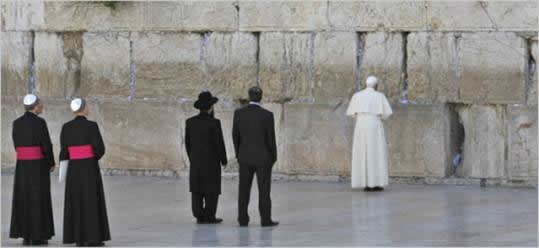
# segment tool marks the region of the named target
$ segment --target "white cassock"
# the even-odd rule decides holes
[[[388,154],[386,141],[384,131],[383,120],[387,119],[392,113],[391,107],[386,97],[372,88],[367,88],[354,94],[347,110],[347,115],[356,117],[356,123],[354,133],[352,161],[351,180],[352,188],[374,187],[378,186],[382,187],[388,185]]]

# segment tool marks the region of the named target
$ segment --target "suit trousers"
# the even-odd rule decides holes
[[[219,194],[215,193],[204,193],[192,192],[192,210],[194,217],[198,220],[202,221],[206,221],[215,219],[216,215]]]
[[[239,187],[238,210],[238,222],[241,224],[247,224],[249,221],[248,208],[252,183],[254,175],[256,175],[259,194],[259,211],[262,223],[269,223],[271,220],[271,200],[270,196],[271,188],[271,175],[272,167],[271,165],[263,166],[253,166],[244,164],[240,164],[239,175]]]

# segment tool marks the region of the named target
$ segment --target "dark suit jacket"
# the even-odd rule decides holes
[[[185,144],[190,163],[190,191],[200,193],[221,193],[221,165],[227,165],[227,158],[220,121],[207,113],[202,112],[198,115],[186,120]]]
[[[273,113],[255,104],[250,104],[235,111],[233,123],[233,140],[237,159],[239,163],[251,166],[272,166],[277,160],[277,152],[275,135],[274,118]]]

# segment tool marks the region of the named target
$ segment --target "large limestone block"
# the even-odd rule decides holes
[[[538,75],[537,66],[539,62],[538,42],[536,38],[531,44],[531,55],[533,59],[534,62],[535,60],[535,70],[533,71],[533,75],[531,75],[531,81],[529,84],[528,93],[527,104],[530,105],[537,105],[538,103],[538,97],[537,93],[538,87]]]
[[[125,97],[129,96],[130,66],[130,43],[129,34],[124,32],[109,32],[105,33],[85,33],[83,36],[83,53],[81,65],[81,72],[82,76],[79,94],[83,96],[96,97],[109,97],[116,96]]]
[[[327,3],[323,1],[239,1],[239,29],[243,31],[298,31],[325,30],[329,29],[327,17]]]
[[[470,31],[490,30],[495,31],[537,31],[538,27],[538,15],[537,17],[538,6],[537,1],[528,0],[530,1],[427,1],[427,21],[430,27],[435,30],[446,31],[453,31],[457,30]]]
[[[463,153],[463,161],[457,172],[458,176],[477,178],[499,178],[505,176],[505,152],[506,146],[505,107],[500,105],[498,106],[492,106],[470,105],[472,106],[461,107],[458,111],[460,118],[465,130],[465,135]]]
[[[1,41],[2,45],[1,50],[1,85],[2,97],[7,96],[24,96],[29,91],[28,86],[30,82],[31,60],[31,55],[33,38],[31,33],[27,32],[2,32],[2,36]]]
[[[386,138],[388,143],[389,168],[390,176],[409,177],[443,177],[447,176],[451,168],[451,157],[455,151],[451,146],[450,128],[451,122],[448,107],[444,105],[403,105],[395,104],[393,108],[394,113],[385,123]]]
[[[14,167],[16,162],[16,155],[12,138],[12,124],[15,119],[21,116],[24,112],[24,108],[22,104],[22,98],[10,97],[2,97],[1,106],[1,131],[2,135],[1,144],[1,167]]]
[[[538,112],[537,105],[531,106],[515,106],[509,105],[507,110],[508,114],[508,152],[508,178],[510,179],[525,180],[535,178],[537,178],[538,160],[538,132],[537,124]]]
[[[66,1],[47,1],[45,4],[45,18],[46,24],[41,28],[50,31],[117,31],[138,30],[142,28],[143,12],[142,2],[116,1],[113,8],[106,6],[104,2],[96,1],[76,1],[72,2]]]
[[[313,80],[314,72],[313,64],[314,38],[315,34],[303,33],[294,33],[266,32],[261,34],[260,39],[260,84],[264,92],[264,97],[266,101],[275,101],[284,102],[290,100],[308,100],[312,99]]]
[[[105,158],[105,165],[107,168],[130,169],[167,169],[178,170],[183,168],[182,153],[182,149],[183,131],[180,125],[182,115],[179,110],[177,104],[173,103],[144,101],[124,102],[107,102],[102,102],[102,113],[104,125],[102,129],[104,132],[103,136],[107,147],[107,154]]]
[[[0,20],[2,27],[2,31],[26,31],[38,29],[44,26],[45,22],[45,1],[1,1],[1,11]]]
[[[352,143],[353,139],[353,119],[345,116],[346,104],[335,106],[319,104],[288,104],[283,107],[282,133],[284,132],[285,141],[283,154],[281,156],[284,160],[284,165],[280,170],[287,173],[294,174],[323,175],[350,175]]]
[[[190,82],[194,84],[197,83],[203,85],[215,95],[221,98],[231,100],[244,99],[248,99],[248,88],[256,85],[257,75],[257,62],[256,58],[257,52],[257,41],[255,36],[251,33],[236,32],[234,33],[214,33],[216,32],[205,35],[203,44],[204,48],[204,64],[207,77],[207,80],[203,82]]]
[[[141,33],[135,38],[133,48],[136,79],[135,97],[171,99],[184,98],[196,98],[202,89],[211,89],[207,74],[204,70],[202,61],[204,57],[203,50],[203,39],[200,34],[190,33]]]
[[[356,60],[357,56],[356,45],[358,37],[354,32],[324,32],[316,34],[314,45],[314,61],[315,73],[314,96],[316,102],[325,103],[333,103],[342,101],[344,99],[349,99],[356,90]]]
[[[366,78],[370,75],[375,75],[378,79],[378,90],[384,93],[391,102],[399,102],[401,91],[401,74],[404,54],[403,51],[403,36],[399,33],[374,32],[362,36],[364,44],[363,51],[359,53],[361,58],[360,65],[359,77],[361,88],[366,87]]]
[[[469,103],[498,103],[502,104],[517,103],[524,103],[526,95],[527,69],[528,64],[527,47],[525,39],[513,33],[466,33],[462,34],[462,39],[459,50],[460,68],[460,98],[462,102]]]
[[[358,31],[391,30],[425,30],[425,9],[423,1],[328,1],[329,5],[328,17],[331,28],[335,30]]]
[[[36,90],[39,95],[43,97],[61,97],[72,96],[80,85],[80,63],[82,56],[82,33],[68,33],[62,34],[43,32],[37,32],[35,39],[35,59],[36,81]]]
[[[143,24],[145,30],[171,30],[194,31],[232,31],[237,30],[238,22],[238,15],[235,6],[235,2],[229,1],[189,1],[167,2],[156,2],[152,1],[143,3],[144,7],[143,14],[144,19]]]
[[[459,58],[456,52],[457,46],[457,38],[455,33],[414,32],[408,35],[407,44],[407,92],[408,100],[417,103],[437,103],[454,102],[458,101],[459,95],[459,65]]]

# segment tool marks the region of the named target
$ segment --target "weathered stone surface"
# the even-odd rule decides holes
[[[12,125],[13,121],[24,113],[24,108],[20,102],[23,100],[15,97],[4,97],[3,95],[1,103],[1,131],[2,135],[1,144],[1,168],[10,167],[15,167],[16,155],[11,134],[12,134]]]
[[[118,1],[114,3],[114,7],[107,7],[104,2],[94,1],[77,1],[73,2],[65,1],[45,1],[45,25],[41,29],[52,31],[115,31],[138,30],[142,27],[143,14],[142,2]]]
[[[457,174],[460,176],[478,178],[499,178],[505,176],[505,152],[506,146],[505,107],[500,105],[498,106],[489,106],[474,105],[459,108],[458,111],[462,124],[465,130],[465,136],[463,152],[463,160],[461,165],[457,170]]]
[[[356,45],[358,37],[356,33],[346,32],[324,33],[317,33],[315,37],[314,48],[314,60],[315,74],[314,95],[315,101],[322,103],[327,102],[338,102],[351,97],[356,90]]]
[[[207,89],[211,90],[212,94],[216,95],[223,99],[247,99],[248,88],[256,85],[257,75],[257,63],[256,59],[257,49],[257,41],[255,36],[251,33],[235,32],[237,33],[211,33],[204,37],[204,60],[205,72],[208,77],[206,82],[197,82],[206,85]]]
[[[173,30],[196,31],[232,31],[237,30],[238,22],[238,15],[234,5],[235,3],[231,1],[181,1],[177,2],[144,2],[144,21],[143,25],[145,30]]]
[[[239,29],[243,31],[296,31],[319,30],[325,30],[329,28],[328,21],[326,16],[327,12],[327,3],[322,1],[239,1]]]
[[[329,175],[349,175],[351,166],[351,157],[353,134],[353,119],[345,116],[346,104],[343,104],[336,108],[330,105],[312,104],[305,105],[297,104],[286,104],[283,109],[282,132],[284,132],[285,142],[283,152],[281,156],[284,160],[284,167],[279,171],[294,174]]]
[[[2,45],[1,49],[1,86],[2,96],[23,96],[29,91],[28,86],[30,81],[31,59],[32,43],[33,41],[32,34],[28,32],[2,32],[2,36],[1,41]]]
[[[329,12],[328,17],[331,28],[335,30],[358,31],[391,30],[424,30],[425,26],[425,9],[423,1],[333,1],[328,1],[329,5]]]
[[[443,177],[448,176],[451,168],[451,157],[455,151],[451,146],[450,129],[451,122],[448,107],[444,105],[405,105],[395,104],[393,107],[394,114],[385,122],[386,138],[388,143],[390,176],[421,177]]]
[[[399,33],[392,33],[376,32],[374,33],[369,33],[363,36],[362,37],[364,43],[364,47],[360,54],[361,61],[360,62],[359,81],[362,89],[366,86],[366,78],[370,75],[375,75],[378,79],[378,91],[383,92],[391,102],[398,102],[400,98],[401,86],[401,74],[404,54],[403,51],[403,36]]]
[[[261,34],[260,39],[260,85],[264,91],[264,97],[266,101],[275,101],[284,102],[290,100],[307,100],[312,99],[312,92],[314,80],[313,60],[314,44],[314,40],[315,34],[305,33],[292,33],[266,32]]]
[[[533,179],[537,180],[538,158],[538,132],[537,124],[538,112],[537,105],[533,106],[515,106],[509,105],[507,108],[508,126],[508,153],[508,173],[507,177],[510,179],[524,180]]]
[[[45,3],[42,1],[2,1],[0,4],[1,8],[0,23],[1,21],[2,31],[28,31],[33,29],[37,29],[41,27],[45,24]]]
[[[182,157],[182,150],[183,130],[180,125],[182,115],[179,111],[177,104],[170,103],[143,101],[135,101],[130,103],[126,102],[102,102],[102,112],[104,124],[102,128],[103,132],[103,136],[107,147],[107,154],[105,158],[105,167],[110,168],[151,169],[171,169],[178,170],[184,168]]]
[[[211,89],[208,77],[203,68],[203,44],[201,35],[192,33],[140,33],[134,42],[134,61],[136,69],[136,84],[135,97],[157,98],[155,97],[172,99],[181,98],[196,98],[202,89]]]
[[[537,66],[539,65],[539,61],[538,42],[536,38],[531,44],[531,55],[535,63],[535,67],[533,73],[530,78],[531,82],[530,81],[528,87],[527,104],[530,105],[537,105],[538,103],[538,97],[537,93],[538,89],[538,75]]]
[[[537,31],[538,27],[538,18],[537,13],[538,9],[538,5],[537,1],[426,1],[428,25],[434,30],[453,31],[457,30],[478,31],[482,30],[511,31]]]
[[[513,33],[463,33],[458,56],[461,61],[460,65],[462,69],[460,80],[460,98],[462,102],[469,103],[524,103],[526,95],[527,69],[528,64],[527,62],[526,41],[522,38]]]
[[[457,38],[455,33],[414,32],[408,35],[407,44],[407,92],[408,100],[417,103],[434,103],[457,102],[459,97],[459,70],[458,66],[459,60],[457,52]]]
[[[83,96],[98,97],[117,96],[121,96],[125,97],[129,96],[130,64],[130,42],[128,33],[118,32],[111,32],[107,33],[85,33],[83,36],[83,53],[81,65],[81,72],[82,76],[79,94]]]
[[[80,61],[82,57],[82,33],[68,33],[62,34],[43,32],[37,32],[35,39],[35,59],[36,81],[36,93],[43,97],[59,97],[72,96],[80,84]]]

